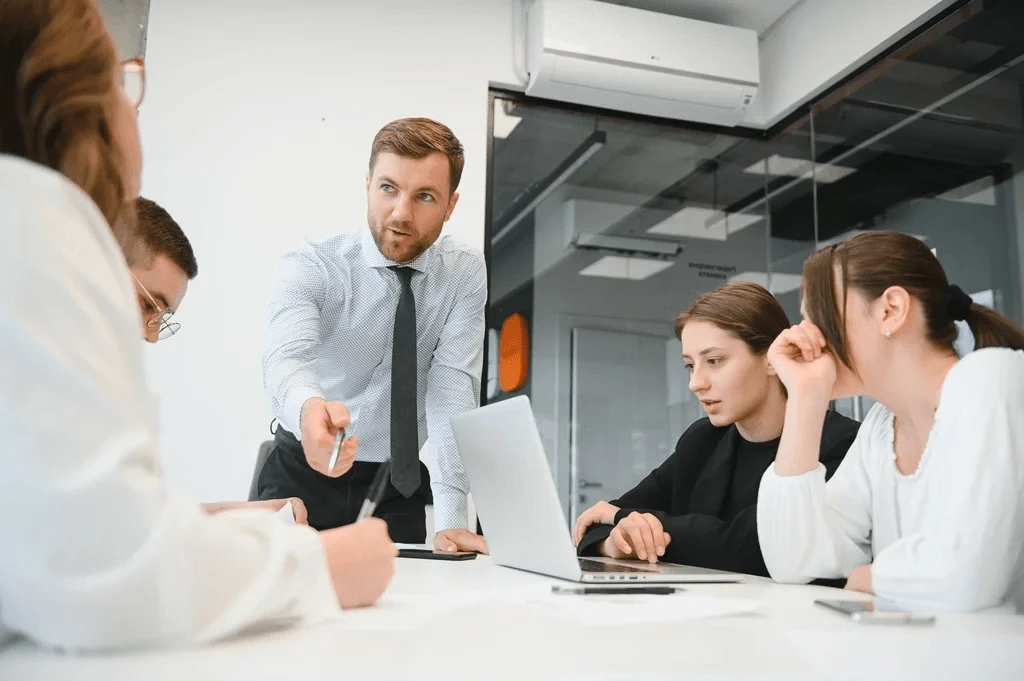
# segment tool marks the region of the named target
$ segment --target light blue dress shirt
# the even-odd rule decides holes
[[[284,427],[300,438],[299,418],[302,404],[312,396],[346,403],[353,421],[348,432],[359,437],[358,461],[382,462],[390,455],[390,395],[392,336],[400,286],[397,274],[388,268],[397,264],[382,256],[367,227],[356,233],[307,240],[283,257],[271,287],[263,372],[264,384],[275,415]],[[408,266],[415,270],[411,284],[416,299],[418,390],[417,401],[419,444],[421,449],[428,436],[433,460],[432,488],[435,508],[435,531],[467,526],[469,486],[452,432],[450,416],[479,406],[485,326],[486,274],[482,253],[467,248],[444,235]]]

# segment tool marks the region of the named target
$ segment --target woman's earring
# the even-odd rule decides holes
[[[892,335],[891,330],[887,329],[884,331],[884,335],[887,340],[891,339]]]

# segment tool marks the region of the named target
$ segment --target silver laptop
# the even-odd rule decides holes
[[[463,413],[452,418],[453,431],[493,560],[500,565],[578,582],[628,582],[696,583],[741,582],[743,575],[707,569],[669,564],[656,564],[601,558],[577,558],[528,398],[521,396]]]

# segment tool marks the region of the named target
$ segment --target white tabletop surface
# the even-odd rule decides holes
[[[685,598],[692,595],[759,601],[756,612],[711,618],[668,620],[630,625],[588,624],[515,599],[523,590],[547,593],[548,585],[562,582],[497,566],[486,556],[465,563],[398,559],[395,580],[379,606],[340,613],[336,619],[292,629],[256,632],[210,646],[157,652],[78,656],[53,654],[19,641],[0,649],[0,678],[4,681],[218,679],[297,681],[356,679],[683,679],[918,679],[930,681],[941,679],[1024,679],[1024,617],[1003,609],[967,615],[940,614],[934,627],[859,625],[812,604],[815,598],[854,598],[853,593],[821,587],[779,585],[751,576],[743,584],[687,585],[685,595],[643,598]]]

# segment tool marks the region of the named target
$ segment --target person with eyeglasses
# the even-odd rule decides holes
[[[166,210],[150,199],[140,197],[135,201],[137,222],[135,231],[137,237],[129,247],[125,254],[137,291],[137,298],[142,320],[143,338],[149,343],[166,340],[178,332],[181,325],[172,318],[184,300],[189,284],[198,274],[198,265],[191,244],[181,228]]]
[[[123,245],[127,262],[136,288],[143,339],[152,344],[169,338],[179,332],[180,324],[172,318],[183,302],[190,282],[198,275],[198,264],[190,242],[181,227],[165,209],[150,199],[140,197],[135,200],[136,215],[135,238]],[[236,501],[205,503],[200,507],[209,514],[244,508],[261,508],[276,512],[290,504],[291,519],[296,523],[307,524],[307,511],[301,499],[293,497],[252,501]]]
[[[372,605],[389,585],[397,552],[382,520],[374,519],[319,533],[307,526],[288,525],[262,509],[237,509],[210,516],[195,502],[166,487],[160,473],[153,403],[142,361],[137,293],[124,255],[137,246],[134,201],[139,193],[142,159],[136,113],[144,88],[144,68],[137,58],[121,64],[94,0],[5,0],[0,3],[0,273],[0,428],[4,441],[4,463],[0,471],[0,637],[16,632],[42,645],[65,650],[102,650],[195,644],[229,636],[264,622],[298,622],[333,617],[338,608]]]

